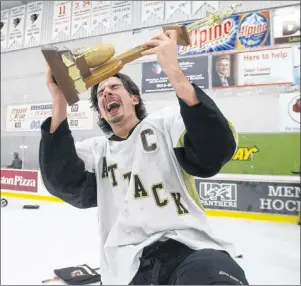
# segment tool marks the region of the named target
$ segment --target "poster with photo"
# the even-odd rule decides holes
[[[234,54],[223,54],[216,56],[212,56],[212,74],[211,72],[212,86],[213,88],[228,87],[230,87],[235,86],[236,82],[235,81],[235,66],[234,62],[235,56]]]
[[[91,27],[90,23],[91,15],[91,2],[93,1],[72,1],[72,14],[71,37],[74,38],[80,38],[89,36],[91,32]]]
[[[1,10],[1,52],[3,52],[7,50],[8,39],[8,35],[9,19],[9,9],[5,9],[7,10]]]
[[[14,50],[23,48],[24,35],[25,29],[25,5],[20,6],[14,7],[10,9],[9,26],[8,46],[8,50]]]
[[[111,18],[110,14],[111,8],[111,3],[113,2],[107,1],[91,1],[92,6],[91,11],[91,34],[94,35],[99,35],[101,34],[110,32],[111,28]]]
[[[273,28],[274,44],[280,44],[300,42],[300,5],[294,6],[275,9],[273,15]]]
[[[53,21],[52,26],[52,42],[56,42],[65,41],[70,39],[71,27],[71,6],[72,2],[70,1],[54,1]]]
[[[43,15],[43,8],[44,2],[42,1],[38,1],[36,2],[28,3],[27,6],[26,21],[25,38],[24,43],[24,47],[32,47],[37,46],[41,44],[42,23]]]

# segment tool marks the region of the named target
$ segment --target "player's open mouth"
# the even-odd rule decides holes
[[[109,113],[110,114],[116,114],[114,113],[118,112],[119,108],[120,108],[120,104],[117,102],[110,102],[107,106],[107,110]]]

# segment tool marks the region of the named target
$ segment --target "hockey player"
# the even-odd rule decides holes
[[[41,127],[42,136],[40,146],[40,168],[46,188],[53,195],[78,208],[98,207],[100,242],[101,246],[100,261],[100,268],[103,284],[162,285],[166,284],[187,285],[206,285],[210,284],[239,285],[248,285],[244,272],[231,256],[231,244],[217,238],[212,234],[205,211],[196,190],[193,176],[208,177],[215,175],[230,160],[236,149],[237,143],[237,135],[233,127],[227,120],[216,105],[204,91],[188,81],[179,67],[177,55],[176,32],[170,31],[153,38],[144,44],[152,47],[142,55],[156,54],[159,64],[173,86],[179,102],[178,109],[167,108],[147,116],[138,87],[128,76],[120,73],[93,87],[91,93],[91,103],[99,115],[99,124],[106,135],[92,138],[75,144],[67,122],[66,108],[67,104],[59,87],[53,81],[48,69],[47,85],[52,97],[52,117],[47,119]]]

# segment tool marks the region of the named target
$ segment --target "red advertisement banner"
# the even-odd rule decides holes
[[[36,171],[23,170],[5,169],[1,169],[1,190],[7,190],[20,191],[36,193],[38,192],[38,172]]]

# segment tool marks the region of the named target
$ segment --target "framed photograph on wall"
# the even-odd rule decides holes
[[[235,74],[235,55],[233,54],[222,54],[220,55],[212,56],[212,69],[211,73],[212,79],[212,87],[215,88],[222,88],[231,87],[236,85]]]

